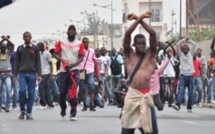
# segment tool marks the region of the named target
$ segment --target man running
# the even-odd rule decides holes
[[[125,64],[127,68],[127,72],[129,77],[130,77],[135,67],[138,63],[139,59],[144,55],[144,59],[139,68],[134,76],[132,81],[130,81],[130,86],[126,95],[125,99],[124,108],[123,106],[121,121],[122,119],[122,134],[134,134],[135,128],[139,128],[142,134],[147,133],[157,134],[158,132],[156,122],[155,112],[154,110],[153,101],[150,92],[150,79],[155,69],[156,63],[154,59],[156,58],[156,51],[157,43],[156,34],[154,30],[147,24],[142,20],[145,18],[151,18],[151,12],[147,12],[142,14],[138,17],[134,14],[127,15],[129,20],[135,20],[133,24],[129,27],[125,33],[123,44],[125,59]],[[149,49],[146,49],[146,39],[144,35],[140,34],[135,35],[134,40],[133,47],[134,45],[135,50],[132,49],[131,44],[131,35],[139,23],[140,23],[145,30],[149,33],[149,42],[150,46]]]

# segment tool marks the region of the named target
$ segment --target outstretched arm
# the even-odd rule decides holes
[[[149,15],[145,13],[146,14],[143,14],[139,17],[138,17],[134,14],[129,14],[127,17],[128,20],[132,20],[134,19],[135,21],[127,30],[125,33],[123,43],[124,52],[125,56],[128,56],[128,58],[132,50],[131,45],[131,35],[137,26],[142,20],[142,19],[151,17]]]

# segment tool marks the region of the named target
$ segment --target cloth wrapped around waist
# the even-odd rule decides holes
[[[129,88],[124,101],[124,105],[123,107],[121,120],[123,129],[124,128],[130,129],[139,128],[143,128],[144,132],[147,133],[152,133],[152,129],[151,114],[151,107],[155,106],[154,105],[153,100],[151,96],[151,93],[149,92],[143,94],[142,92],[136,89],[129,87]],[[147,89],[146,89],[146,90],[150,91]]]

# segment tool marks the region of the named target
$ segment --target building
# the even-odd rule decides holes
[[[127,21],[126,18],[129,13],[131,13],[131,12],[136,14],[139,15],[150,10],[148,9],[151,8],[151,13],[152,11],[153,16],[150,20],[148,19],[144,20],[146,23],[151,24],[151,25],[155,30],[156,31],[158,40],[165,40],[164,31],[165,33],[164,25],[165,27],[163,20],[163,0],[151,0],[151,2],[148,1],[150,0],[122,0],[124,10],[123,8],[123,13],[123,31],[124,33],[127,29],[129,25],[130,26],[133,21]],[[138,34],[136,33],[141,33],[145,35],[148,38],[149,35],[148,34],[140,25],[137,26],[139,27],[135,30],[133,35]]]

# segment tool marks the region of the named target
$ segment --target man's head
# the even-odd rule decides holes
[[[189,46],[185,44],[185,45],[182,46],[182,52],[185,54],[187,54],[190,50]]]
[[[39,49],[39,51],[44,52],[45,48],[45,47],[43,42],[39,42],[37,45]]]
[[[85,36],[82,40],[82,42],[84,45],[85,49],[88,49],[89,47],[89,39],[86,37]]]
[[[107,52],[106,48],[104,46],[103,48],[102,46],[101,51],[102,56],[105,56]]]
[[[134,38],[134,44],[133,44],[135,48],[137,54],[141,55],[145,53],[146,45],[146,40],[145,36],[141,34],[137,34]]]
[[[193,60],[196,60],[197,55],[196,51],[193,55]]]
[[[198,57],[201,57],[202,53],[202,49],[200,47],[199,49],[198,47],[197,52]]]
[[[97,48],[96,47],[95,52],[96,57],[100,57],[101,53],[99,48]]]
[[[48,51],[52,54],[53,57],[54,53],[54,50],[56,49],[53,48]]]
[[[24,42],[26,45],[30,45],[32,37],[30,32],[24,32],[23,34],[23,38]]]
[[[0,49],[1,49],[1,53],[5,53],[7,48],[7,45],[4,43],[2,43]]]
[[[117,52],[115,48],[113,48],[111,52],[113,56],[115,56]]]
[[[73,40],[75,39],[76,33],[77,35],[76,29],[74,25],[70,25],[68,28],[67,32],[68,38],[68,39]]]

